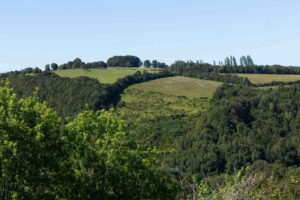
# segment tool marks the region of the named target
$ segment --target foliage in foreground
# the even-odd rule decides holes
[[[9,88],[1,86],[0,91],[0,199],[130,199],[173,199],[175,187],[170,179],[156,168],[160,165],[156,159],[158,152],[150,149],[142,150],[133,142],[124,140],[123,123],[116,118],[109,112],[101,111],[96,112],[90,111],[83,112],[72,122],[66,125],[62,124],[62,119],[44,104],[39,103],[37,99],[32,97],[18,100]]]
[[[227,174],[220,175],[215,183],[211,177],[201,181],[197,188],[197,192],[194,197],[198,196],[198,200],[207,200],[205,199],[214,200],[268,200],[272,199],[277,200],[296,200],[300,198],[300,184],[299,180],[300,176],[300,168],[286,168],[280,165],[276,164],[271,165],[264,161],[257,161],[251,166],[239,170],[235,173],[231,175]]]

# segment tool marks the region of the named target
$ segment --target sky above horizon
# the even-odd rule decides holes
[[[300,28],[299,24],[300,18],[300,0],[294,0],[183,0],[153,0],[149,1],[141,0],[113,0],[109,1],[99,0],[16,0],[12,1],[1,1],[0,12],[0,72],[21,69],[27,67],[36,67],[44,68],[45,64],[54,62],[60,64],[64,63],[78,57],[87,62],[106,60],[110,57],[116,55],[135,55],[143,59],[157,60],[170,64],[176,60],[203,60],[204,62],[223,61],[226,56],[234,55],[238,58],[243,55],[251,55],[256,64],[276,64],[300,66]]]

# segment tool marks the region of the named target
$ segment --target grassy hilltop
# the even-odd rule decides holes
[[[155,71],[155,70],[140,68],[123,68],[110,67],[112,68],[102,69],[90,69],[86,70],[80,69],[75,69],[61,70],[55,71],[56,74],[62,77],[66,77],[73,78],[77,77],[84,76],[92,78],[95,78],[101,82],[99,83],[106,83],[110,84],[115,82],[117,79],[122,78],[128,75],[131,75],[138,71],[146,70],[152,72],[150,71]]]

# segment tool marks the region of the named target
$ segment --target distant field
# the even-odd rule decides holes
[[[216,88],[220,86],[223,83],[212,81],[202,80],[193,78],[183,77],[178,77],[180,76],[176,77],[163,78],[142,83],[131,86],[133,88],[142,89],[140,90],[146,91],[159,92],[170,95],[181,96],[185,96],[191,98],[207,97],[211,97]]]
[[[287,75],[279,74],[281,75],[275,74],[235,74],[241,77],[245,77],[249,78],[250,81],[254,83],[266,83],[274,81],[289,82],[300,80],[300,75]]]
[[[73,78],[83,76],[94,78],[98,79],[101,83],[114,83],[117,79],[122,78],[125,76],[133,74],[137,71],[142,71],[145,69],[137,68],[109,68],[105,69],[93,69],[85,70],[81,69],[77,69],[59,70],[54,72],[59,75],[59,76]],[[148,68],[147,71],[149,70]]]

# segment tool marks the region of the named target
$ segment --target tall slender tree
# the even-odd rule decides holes
[[[254,63],[250,55],[247,55],[247,59],[246,57],[247,61],[247,63],[249,66],[253,66],[254,64]]]
[[[225,62],[225,66],[230,66],[230,58],[228,57],[226,57]]]
[[[240,60],[241,64],[241,66],[248,66],[248,64],[247,60],[245,56],[242,56]]]
[[[237,67],[235,66],[237,66],[237,62],[235,57],[233,55],[233,66]]]

